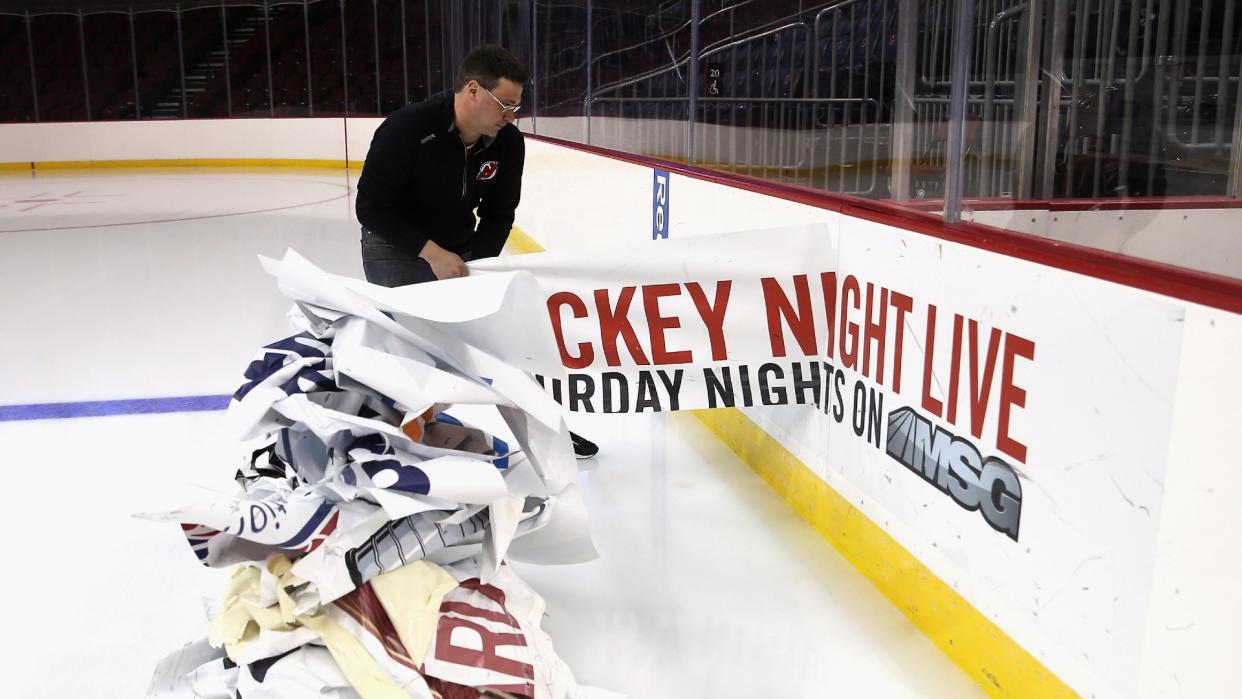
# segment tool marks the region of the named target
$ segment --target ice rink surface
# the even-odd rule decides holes
[[[226,490],[242,455],[219,410],[169,412],[169,402],[143,400],[210,396],[197,407],[212,407],[236,389],[244,366],[259,347],[290,334],[284,315],[289,306],[255,256],[278,257],[291,247],[328,272],[361,276],[350,176],[343,171],[169,169],[0,173],[0,429],[8,496],[0,514],[4,557],[6,697],[141,697],[159,658],[207,633],[202,598],[220,592],[221,573],[201,567],[175,526],[136,519],[134,513],[174,509],[205,488]],[[515,566],[549,605],[544,627],[580,682],[626,693],[635,699],[798,697],[969,697],[983,693],[753,473],[690,415],[568,416],[569,426],[601,444],[601,455],[579,465],[600,559],[566,567]],[[451,412],[503,435],[500,420],[475,408]]]

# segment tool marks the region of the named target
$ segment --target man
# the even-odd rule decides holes
[[[389,116],[375,133],[358,186],[356,213],[362,228],[362,252],[365,275],[370,282],[388,287],[468,275],[465,260],[497,256],[507,239],[519,200],[524,159],[524,144],[521,132],[513,125],[527,75],[520,63],[503,48],[487,46],[472,51],[462,62],[455,80],[454,93],[403,107]],[[477,228],[473,211],[477,208],[479,218]]]
[[[514,123],[527,77],[526,70],[512,54],[498,46],[483,46],[467,54],[456,74],[453,93],[406,106],[391,114],[375,132],[358,185],[356,212],[362,227],[362,260],[368,282],[390,287],[469,275],[465,261],[498,255],[506,242],[519,201],[524,160],[524,140]],[[571,432],[576,456],[587,459],[599,452],[596,445]]]

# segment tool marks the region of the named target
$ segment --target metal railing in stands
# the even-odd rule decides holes
[[[594,132],[606,143],[612,133],[629,128],[638,138],[623,141],[640,152],[711,164],[716,167],[854,194],[875,194],[878,188],[886,139],[880,99],[865,93],[874,73],[882,92],[889,72],[884,58],[877,67],[859,56],[872,53],[882,33],[868,20],[859,25],[858,16],[878,18],[883,28],[896,18],[891,2],[849,0],[818,6],[813,22],[794,21],[706,47],[697,57],[702,66],[728,66],[727,78],[712,84],[724,93],[697,95],[694,119],[690,119],[686,79],[681,72],[690,63],[690,56],[675,57],[668,65],[596,89],[587,101],[587,118],[687,120],[688,126],[703,134],[693,152],[669,152],[672,141],[665,130],[617,124]],[[822,38],[831,34],[843,38],[844,56],[835,51],[823,59],[817,49],[826,45]],[[847,70],[861,62],[863,85],[857,86]],[[704,21],[746,3],[739,3],[708,15]]]
[[[617,81],[598,85],[581,97],[594,137],[631,149],[849,193],[877,196],[900,190],[915,196],[942,197],[949,156],[962,157],[965,195],[991,197],[1162,195],[1175,178],[1179,194],[1237,194],[1242,166],[1234,145],[1242,125],[1241,13],[1233,0],[975,0],[966,95],[967,114],[961,153],[948,153],[954,0],[931,0],[920,5],[899,0],[842,0],[818,5],[697,50],[697,61],[709,71],[722,65],[721,94],[696,93],[691,115],[689,90],[705,88],[685,73],[691,57],[688,51]],[[895,62],[901,8],[920,14],[913,38],[915,69],[903,78]],[[589,70],[685,32],[690,22],[683,22],[639,42],[582,59]],[[692,140],[675,135],[661,122],[682,121],[691,133],[703,133],[693,152],[675,152]],[[734,3],[705,14],[699,26],[746,3]],[[899,138],[905,120],[910,124],[908,143]],[[897,95],[906,95],[910,105],[896,103]],[[643,126],[615,122],[652,120]],[[614,138],[628,128],[629,139]]]
[[[924,72],[913,89],[914,138],[910,154],[892,152],[893,95],[897,92],[895,63],[898,4],[892,0],[840,0],[806,9],[790,23],[754,33],[703,50],[698,58],[706,65],[717,59],[729,66],[729,76],[745,75],[745,81],[732,80],[734,95],[725,100],[703,95],[694,120],[698,128],[713,132],[694,153],[670,153],[661,145],[670,139],[657,129],[632,129],[640,138],[625,144],[643,152],[706,162],[715,166],[853,194],[886,196],[891,188],[891,162],[902,158],[911,161],[915,195],[941,194],[947,158],[948,22],[951,6],[943,0],[931,3],[921,33]],[[971,85],[985,92],[967,101],[976,117],[986,114],[986,148],[974,132],[965,155],[975,157],[967,166],[970,193],[985,188],[1009,194],[1013,172],[983,166],[982,152],[1008,153],[1018,138],[1014,128],[997,128],[1013,121],[1014,97],[995,94],[996,85],[1009,85],[1008,95],[1013,94],[1015,58],[999,46],[1013,39],[1001,30],[1027,6],[1005,7],[981,31],[987,50],[980,67],[972,73]],[[588,100],[587,117],[689,119],[682,69],[690,60],[684,55],[657,69],[596,89]],[[632,105],[630,109],[596,111],[593,105]],[[1033,144],[1026,144],[1023,162],[1028,168],[1034,157]],[[789,64],[773,77],[771,63],[782,66]],[[644,141],[643,134],[662,139],[661,143]],[[942,67],[943,79],[931,72]],[[812,18],[809,26],[797,17]]]
[[[1182,181],[1194,178],[1205,180],[1201,188],[1237,195],[1235,142],[1242,102],[1239,98],[1239,20],[1235,0],[1196,3],[1165,0],[1077,0],[1068,8],[1073,36],[1072,57],[1060,103],[1064,115],[1065,136],[1061,164],[1065,171],[1055,195],[1100,196],[1166,193],[1171,169],[1180,171]]]

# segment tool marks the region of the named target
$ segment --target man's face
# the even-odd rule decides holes
[[[473,102],[472,119],[476,128],[485,135],[493,138],[506,125],[515,120],[516,116],[512,111],[504,110],[504,106],[516,106],[521,104],[523,86],[502,77],[497,85],[489,91],[473,80],[468,88]]]

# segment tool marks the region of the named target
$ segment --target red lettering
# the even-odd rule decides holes
[[[708,332],[713,361],[721,361],[727,359],[727,350],[723,330],[723,323],[731,290],[731,280],[723,280],[716,283],[715,305],[709,304],[701,286],[696,282],[690,282],[686,286]]]
[[[834,345],[836,325],[837,283],[835,272],[826,272],[821,274],[821,283],[827,323],[827,329],[825,341],[826,356],[830,359],[834,357],[835,351]]]
[[[845,367],[856,370],[859,333],[859,325],[849,321],[849,308],[859,309],[860,286],[857,279],[852,275],[847,275],[843,283],[840,325],[840,340],[841,360]]]
[[[943,405],[941,401],[933,397],[930,390],[933,377],[933,364],[936,330],[937,306],[929,304],[926,330],[922,395],[922,407],[939,418],[943,413]]]
[[[959,314],[955,314],[954,317],[949,386],[949,394],[947,398],[947,411],[945,418],[952,424],[957,425],[957,409],[958,389],[960,381],[960,369],[962,349],[962,339],[964,318]]]
[[[621,336],[636,364],[643,365],[651,364],[643,351],[628,317],[629,306],[635,292],[635,286],[622,287],[615,309],[610,307],[607,289],[595,290],[594,295],[599,316],[602,345],[607,364],[615,367],[621,364],[617,348],[617,337]]]
[[[665,317],[660,314],[659,305],[660,298],[681,294],[679,284],[666,284],[644,285],[643,290],[643,302],[649,330],[653,363],[659,365],[693,362],[692,352],[688,350],[670,351],[666,350],[665,333],[667,329],[680,327],[679,317]]]
[[[877,348],[875,365],[876,369],[875,381],[881,385],[884,381],[885,347],[886,339],[888,296],[888,290],[881,286],[878,307],[879,313],[879,321],[872,322],[872,310],[878,306],[874,303],[874,284],[868,282],[866,286],[866,296],[863,332],[863,375],[870,378],[871,360],[871,349],[873,342]]]
[[[896,312],[896,325],[893,367],[894,371],[892,388],[895,393],[900,393],[901,387],[904,330],[906,314],[912,311],[914,299],[899,292],[893,291],[890,295],[890,301]]]
[[[761,280],[767,314],[768,330],[774,357],[785,357],[786,353],[781,318],[792,332],[803,354],[807,356],[814,356],[816,352],[814,317],[811,307],[808,280],[806,275],[798,275],[793,278],[798,308],[796,313],[780,285],[774,278],[766,277]]]
[[[581,369],[590,365],[594,359],[592,349],[589,343],[582,343],[578,345],[579,355],[575,357],[569,354],[564,340],[560,310],[560,306],[569,306],[573,312],[574,318],[582,318],[587,317],[587,309],[584,302],[577,296],[570,292],[563,291],[555,293],[548,298],[547,305],[552,326],[563,366],[570,369]]]
[[[980,385],[979,362],[978,321],[971,319],[969,323],[970,374],[971,432],[977,439],[981,436],[987,408],[997,355],[1001,344],[1001,332],[997,327],[991,330],[985,363],[983,368],[982,385]]]
[[[479,624],[447,614],[441,614],[437,625],[435,657],[441,661],[469,667],[485,668],[515,678],[533,680],[533,666],[508,658],[495,652],[499,646],[526,646],[525,637],[519,633],[496,633]],[[480,650],[452,643],[454,631],[471,631],[478,639]]]
[[[495,689],[523,696],[534,696],[534,669],[531,664],[514,659],[515,651],[502,655],[496,652],[498,647],[527,647],[527,642],[519,624],[504,607],[505,597],[503,591],[491,585],[483,584],[476,578],[462,581],[459,588],[450,593],[455,599],[445,599],[440,606],[441,616],[437,622],[434,658],[442,662],[488,670],[511,681],[496,681],[502,678],[493,676],[487,684],[478,686]],[[489,609],[476,606],[475,602],[485,604],[490,601],[496,608]],[[490,628],[474,622],[484,620],[493,624]],[[474,592],[462,594],[463,589]]]
[[[1012,406],[1025,407],[1026,391],[1014,385],[1013,381],[1014,359],[1019,356],[1029,360],[1034,360],[1035,343],[1007,332],[1005,340],[1004,355],[1002,363],[1002,381],[1000,393],[997,445],[999,450],[1025,464],[1027,456],[1027,447],[1009,436],[1010,420],[1010,410]]]

